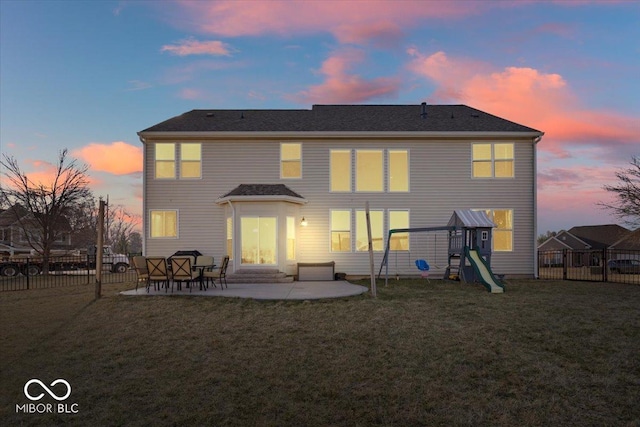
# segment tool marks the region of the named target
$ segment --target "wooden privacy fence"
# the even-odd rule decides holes
[[[538,251],[538,272],[541,279],[612,282],[621,283],[640,284],[640,250],[577,250],[564,249],[564,250]]]

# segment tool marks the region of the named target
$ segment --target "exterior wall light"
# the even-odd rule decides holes
[[[308,224],[307,220],[304,218],[306,217],[302,217],[300,224],[301,226],[306,227]]]

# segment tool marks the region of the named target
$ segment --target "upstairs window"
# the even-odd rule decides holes
[[[408,150],[389,150],[388,153],[388,186],[388,192],[409,192],[409,167]]]
[[[351,192],[351,150],[330,150],[330,191],[335,192]]]
[[[356,191],[363,192],[380,192],[384,191],[383,186],[383,150],[356,150]]]
[[[155,145],[155,178],[164,179],[172,179],[176,177],[176,152],[174,143],[159,143]]]
[[[281,155],[280,157],[281,161],[280,176],[284,179],[296,179],[302,177],[302,157],[301,153],[302,149],[300,143],[281,143]]]
[[[493,144],[487,143],[472,144],[472,173],[474,178],[514,178],[514,145],[511,143],[497,143]]]
[[[182,143],[180,146],[180,177],[189,179],[196,178],[201,178],[201,144],[195,143]]]

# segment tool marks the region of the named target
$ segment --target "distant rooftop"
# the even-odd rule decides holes
[[[143,130],[140,134],[148,132],[511,132],[538,133],[542,135],[541,131],[492,115],[465,105],[314,105],[311,110],[307,109],[271,110],[267,109],[255,110],[193,110],[167,120]]]

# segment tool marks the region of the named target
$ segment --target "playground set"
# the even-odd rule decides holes
[[[394,229],[389,230],[386,247],[378,277],[382,275],[382,269],[385,268],[385,284],[388,284],[389,267],[390,243],[394,234],[399,233],[432,233],[440,231],[448,232],[448,243],[447,264],[444,275],[444,279],[458,279],[468,283],[480,282],[492,293],[504,293],[505,287],[501,280],[496,277],[491,269],[492,229],[496,226],[483,211],[463,210],[455,210],[446,226],[434,227]],[[431,268],[427,259],[421,258],[415,260],[415,265],[422,277],[428,279]]]

